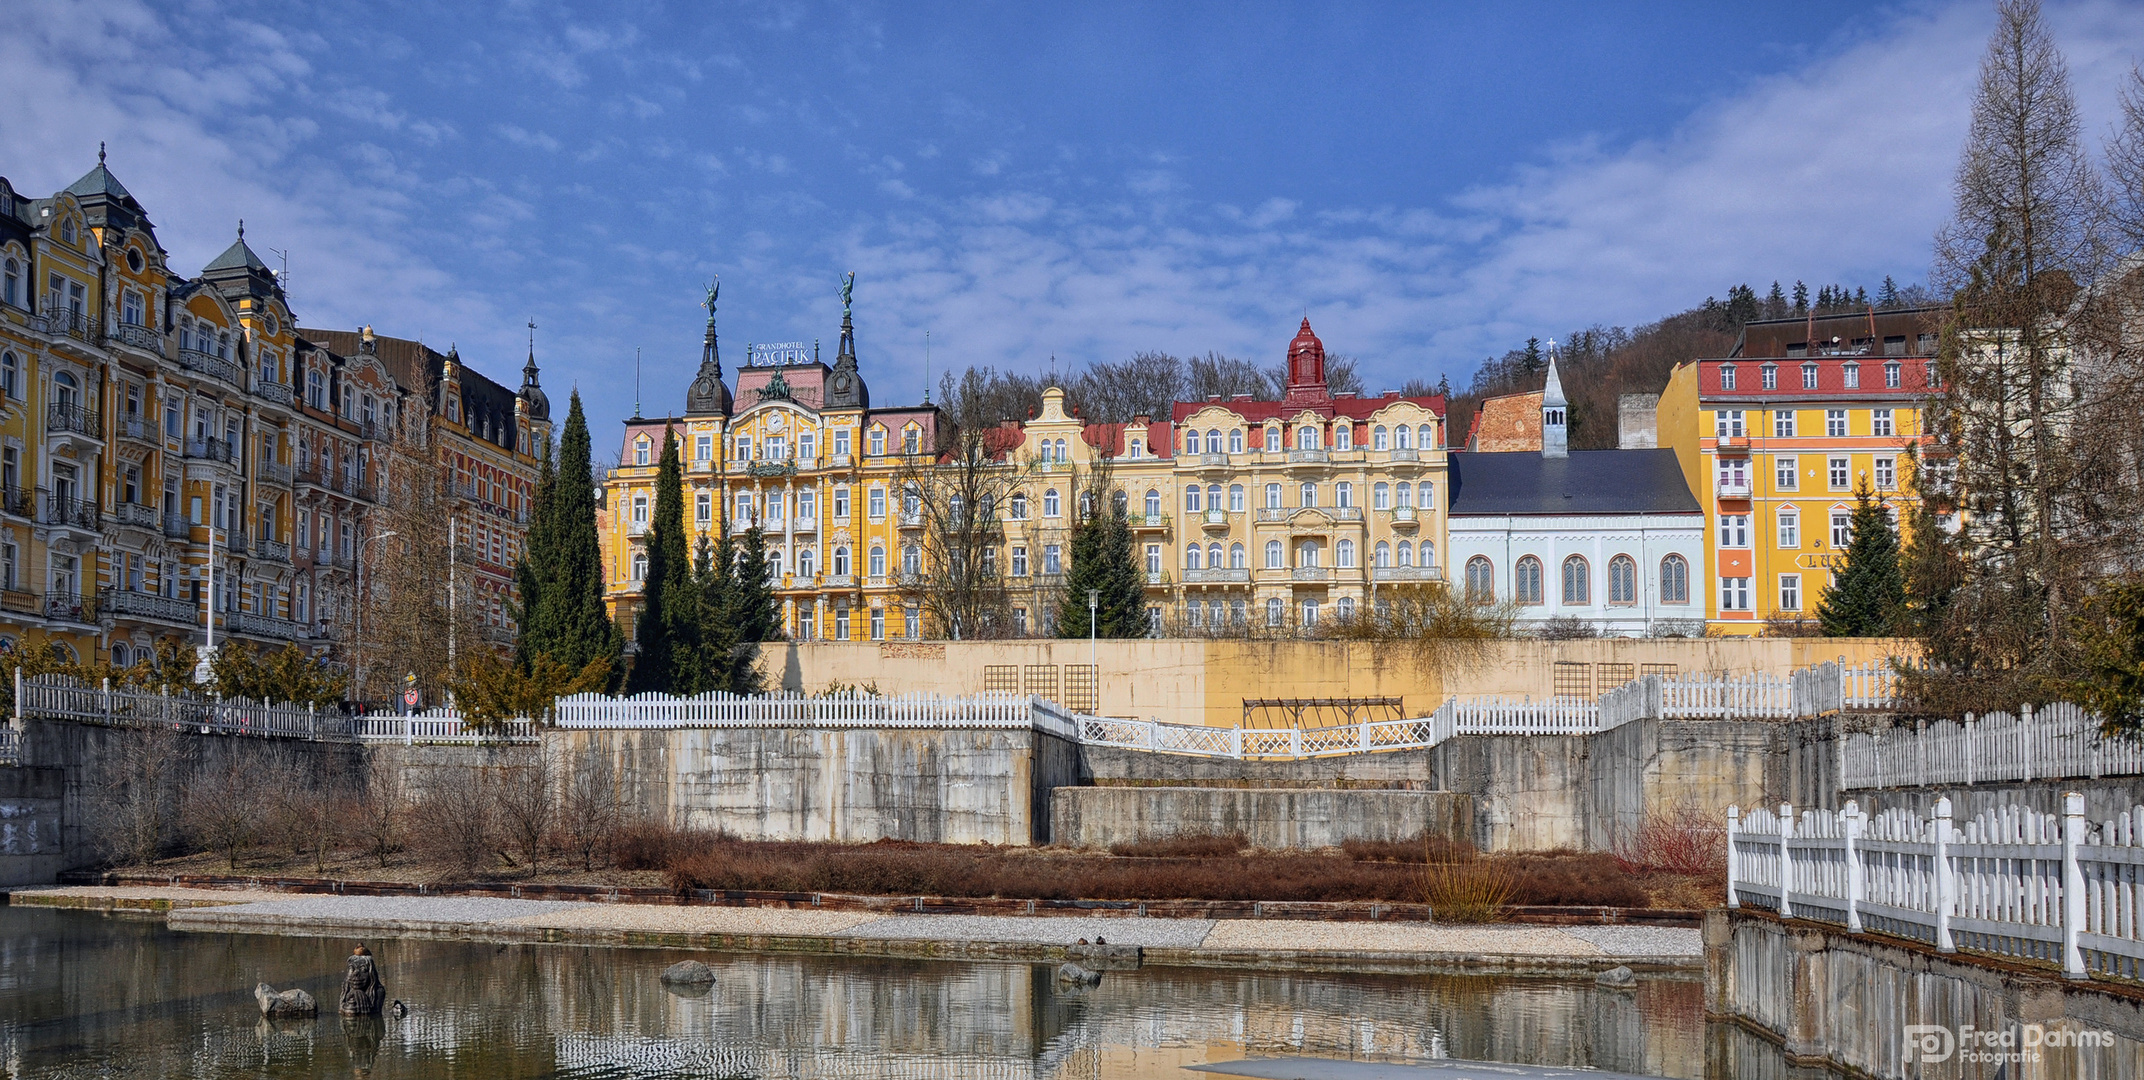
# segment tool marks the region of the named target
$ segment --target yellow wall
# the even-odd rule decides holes
[[[1404,647],[1358,642],[1299,640],[1159,639],[1101,641],[1093,645],[1094,663],[1101,669],[1099,714],[1226,727],[1242,723],[1244,698],[1402,697],[1407,716],[1427,715],[1447,697],[1505,696],[1540,700],[1555,696],[1557,663],[1584,664],[1605,691],[1624,665],[1641,674],[1647,665],[1671,665],[1677,674],[1781,675],[1828,660],[1862,663],[1915,652],[1914,643],[1898,639],[1780,638],[1725,637],[1704,639],[1597,639],[1559,642],[1511,641],[1493,643],[1480,662],[1463,664],[1443,676],[1422,669]],[[760,663],[770,685],[791,691],[822,692],[831,686],[874,687],[881,693],[965,694],[996,688],[1034,692],[1038,676],[1064,688],[1067,679],[1090,663],[1089,642],[1069,638],[988,642],[769,643]],[[992,667],[1003,676],[1009,667],[1020,685],[990,685]]]

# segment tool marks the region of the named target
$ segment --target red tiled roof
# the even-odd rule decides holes
[[[1084,425],[1082,432],[1083,440],[1089,445],[1102,450],[1116,459],[1125,459],[1128,449],[1128,430],[1140,425],[1123,423],[1096,423]],[[1156,420],[1147,425],[1145,456],[1152,458],[1170,458],[1173,451],[1173,425],[1168,421]]]

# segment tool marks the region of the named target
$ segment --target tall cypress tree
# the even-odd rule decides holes
[[[590,434],[577,390],[572,395],[554,469],[548,459],[532,511],[524,558],[516,573],[524,612],[516,658],[525,666],[537,655],[547,655],[570,670],[579,671],[598,658],[611,660],[615,679],[624,640],[605,608],[601,541],[598,532]]]
[[[631,692],[693,692],[697,681],[699,606],[692,592],[692,570],[683,526],[682,467],[675,434],[666,429],[656,482],[653,518],[647,541],[647,574],[635,637],[638,650],[627,685]]]
[[[1904,576],[1901,568],[1897,533],[1882,502],[1874,498],[1865,483],[1857,492],[1857,502],[1852,519],[1852,537],[1848,552],[1848,564],[1827,590],[1817,612],[1826,636],[1874,637],[1892,634],[1905,608]]]

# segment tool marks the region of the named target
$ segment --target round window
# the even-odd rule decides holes
[[[266,315],[265,326],[267,335],[273,337],[279,335],[279,323],[274,313],[271,312]]]
[[[141,273],[145,264],[139,248],[129,248],[126,253],[126,261],[130,270],[136,273]]]

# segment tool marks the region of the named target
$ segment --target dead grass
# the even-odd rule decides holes
[[[851,844],[746,842],[721,834],[639,822],[621,827],[608,848],[610,866],[584,871],[578,855],[562,852],[535,868],[492,866],[463,878],[416,846],[391,858],[386,868],[361,845],[330,853],[324,877],[417,882],[456,880],[895,895],[1060,899],[1346,901],[1421,902],[1429,891],[1428,871],[1440,867],[1462,867],[1446,885],[1451,890],[1485,875],[1509,882],[1508,905],[1698,908],[1719,904],[1722,885],[1713,879],[1655,871],[1630,872],[1613,855],[1564,852],[1479,857],[1467,846],[1415,841],[1354,845],[1334,853],[1274,853],[1239,850],[1231,837],[1173,838],[1187,849],[1227,849],[1223,854],[1146,853],[1124,854],[894,842]],[[263,851],[235,871],[242,874],[315,876],[310,855]],[[204,853],[156,863],[158,873],[232,874],[222,853]],[[1430,901],[1442,918],[1454,917],[1453,892]]]

